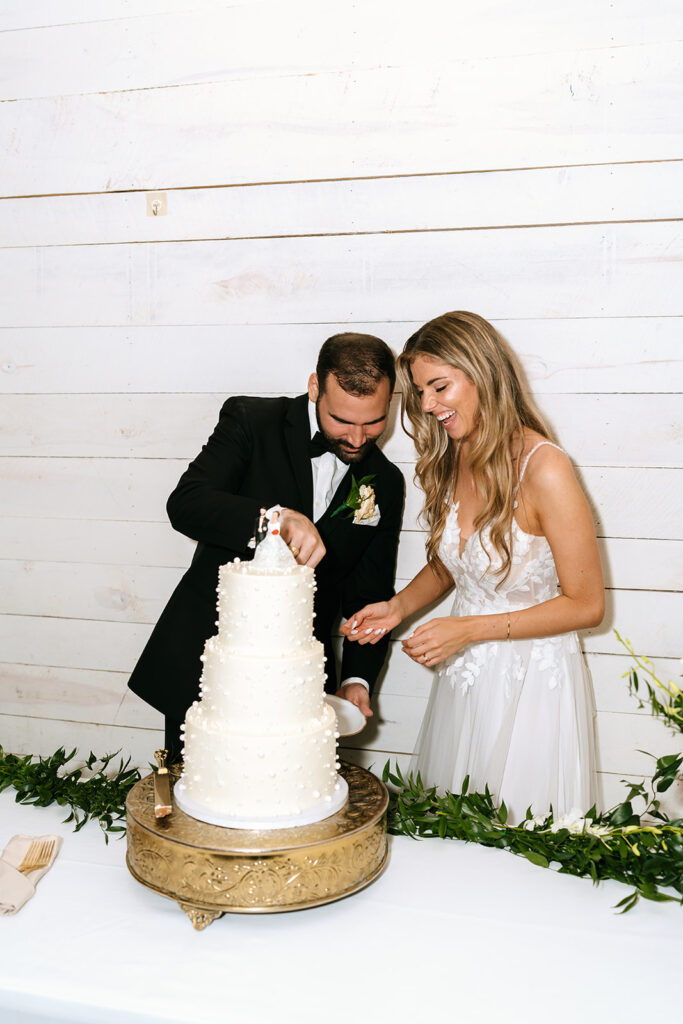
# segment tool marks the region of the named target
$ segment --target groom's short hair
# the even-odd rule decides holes
[[[391,392],[395,389],[395,358],[388,345],[378,337],[366,334],[348,332],[334,335],[325,341],[319,353],[316,369],[320,393],[324,393],[327,376],[332,373],[343,390],[352,395],[363,396],[374,394],[383,378],[388,378]]]

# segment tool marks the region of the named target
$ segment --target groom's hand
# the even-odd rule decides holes
[[[299,564],[315,568],[325,555],[326,549],[320,536],[315,526],[306,516],[292,509],[283,508],[280,514],[280,525],[282,539],[287,543]]]
[[[368,691],[366,687],[359,683],[350,683],[343,686],[337,691],[336,696],[346,699],[358,707],[364,715],[366,719],[373,716],[373,712],[370,705],[370,699]]]

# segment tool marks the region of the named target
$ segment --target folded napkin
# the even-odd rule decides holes
[[[15,913],[33,896],[37,883],[50,868],[59,852],[63,841],[61,837],[53,835],[33,836],[15,835],[6,846],[0,859],[0,915],[7,915]],[[36,841],[41,842],[55,840],[50,861],[46,866],[27,872],[17,870],[23,861],[32,843]]]

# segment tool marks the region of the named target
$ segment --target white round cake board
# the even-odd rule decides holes
[[[348,700],[332,695],[326,694],[324,699],[326,703],[332,707],[335,712],[337,719],[337,725],[340,736],[348,736],[357,734],[366,726],[366,718],[359,708]]]
[[[321,803],[297,815],[263,818],[243,818],[222,814],[197,803],[186,796],[182,776],[176,784],[173,791],[175,801],[180,809],[192,817],[204,822],[229,828],[255,830],[268,830],[295,827],[311,824],[324,819],[339,811],[348,800],[348,784],[339,774],[331,799]]]

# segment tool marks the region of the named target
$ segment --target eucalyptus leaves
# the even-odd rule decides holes
[[[75,758],[76,750],[67,755],[63,746],[49,757],[34,759],[31,754],[21,757],[6,753],[0,746],[0,792],[10,786],[16,789],[16,802],[45,807],[54,802],[68,807],[70,812],[65,822],[75,821],[75,831],[79,830],[90,820],[98,820],[108,843],[108,834],[125,832],[125,802],[128,792],[141,777],[138,769],[129,767],[130,761],[121,760],[117,769],[108,776],[107,770],[117,753],[98,758],[91,752],[86,761],[70,769],[65,766]]]

